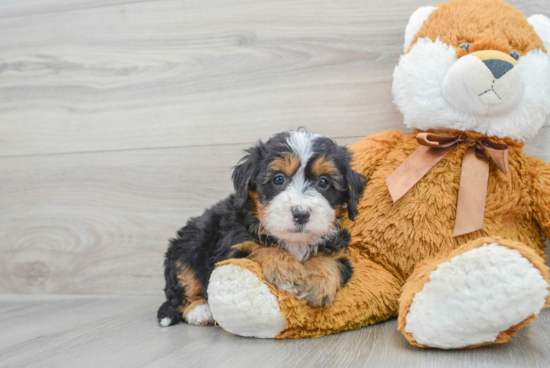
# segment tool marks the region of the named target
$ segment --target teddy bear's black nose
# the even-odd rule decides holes
[[[513,65],[509,62],[497,59],[491,59],[487,60],[482,61],[489,69],[495,78],[496,79],[498,79],[504,75],[513,68]]]

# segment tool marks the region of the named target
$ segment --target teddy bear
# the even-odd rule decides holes
[[[399,330],[412,345],[445,349],[468,348],[509,341],[519,329],[531,323],[542,309],[550,307],[549,270],[545,264],[544,239],[550,236],[550,165],[523,152],[524,142],[541,128],[550,110],[550,19],[543,15],[524,16],[520,11],[499,0],[453,0],[434,7],[422,7],[412,15],[405,31],[404,53],[394,71],[392,93],[406,125],[414,132],[388,131],[367,137],[351,147],[354,169],[367,177],[368,183],[354,222],[347,219],[343,223],[353,237],[348,250],[355,271],[348,284],[338,292],[336,302],[330,307],[312,307],[291,293],[278,290],[263,277],[261,266],[249,259],[231,259],[220,263],[212,274],[208,288],[209,302],[214,318],[221,327],[234,334],[262,338],[291,338],[314,337],[362,327],[397,316]]]

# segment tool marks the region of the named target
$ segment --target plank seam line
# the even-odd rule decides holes
[[[111,7],[121,6],[135,4],[139,3],[156,2],[165,2],[171,0],[128,0],[127,2],[123,2],[114,4],[109,4],[94,6],[86,6],[69,9],[61,10],[47,11],[29,14],[18,15],[14,16],[2,17],[0,15],[0,21],[39,16],[72,12],[85,10],[106,8]]]
[[[113,149],[90,151],[77,151],[63,152],[41,153],[32,154],[12,155],[0,155],[0,159],[4,159],[28,157],[56,156],[59,155],[93,154],[102,153],[117,152],[140,151],[154,150],[169,149],[192,148],[201,147],[209,147],[228,146],[247,145],[251,145],[257,141],[252,142],[238,142],[223,144],[203,144],[180,146],[147,147],[143,147],[120,149]],[[365,136],[361,135],[362,136],[352,136],[332,137],[328,138],[335,139],[341,139],[362,138]]]

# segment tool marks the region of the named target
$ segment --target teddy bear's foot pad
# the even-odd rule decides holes
[[[424,346],[448,349],[468,347],[495,342],[501,333],[509,330],[536,315],[544,308],[548,290],[548,284],[538,269],[518,251],[492,243],[468,251],[440,264],[430,275],[429,280],[414,297],[406,318],[405,331],[413,336],[416,342]]]
[[[262,338],[273,338],[285,329],[286,323],[279,307],[278,299],[271,292],[268,286],[249,270],[235,265],[228,264],[215,269],[211,276],[208,288],[208,300],[214,318],[219,325],[227,331],[238,335]]]

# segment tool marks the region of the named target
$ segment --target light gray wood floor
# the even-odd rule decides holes
[[[0,295],[0,367],[170,367],[301,367],[418,367],[422,368],[483,367],[491,368],[504,367],[548,368],[550,364],[550,310],[543,311],[539,319],[530,326],[521,330],[512,342],[478,349],[446,351],[417,348],[409,345],[396,328],[396,321],[392,320],[362,329],[314,339],[290,340],[268,340],[237,337],[215,327],[197,327],[181,324],[167,328],[159,328],[154,317],[160,301],[158,297],[74,296],[38,296]]]
[[[347,144],[387,129],[404,129],[402,117],[393,104],[391,93],[392,72],[402,51],[404,29],[413,10],[432,2],[425,0],[299,0],[0,0],[0,229],[0,331],[0,367],[19,367],[254,366],[386,366],[452,367],[549,366],[550,311],[509,344],[470,351],[419,350],[408,345],[395,329],[395,321],[319,339],[294,341],[243,339],[213,327],[200,328],[181,325],[166,329],[158,329],[154,316],[162,297],[162,256],[168,240],[189,217],[197,215],[231,191],[230,172],[248,145],[279,131],[303,126]],[[526,144],[526,152],[550,160],[550,118],[537,136]],[[508,0],[528,16],[537,13],[550,14],[549,0]],[[17,296],[10,293],[51,294],[127,294],[123,296]]]

